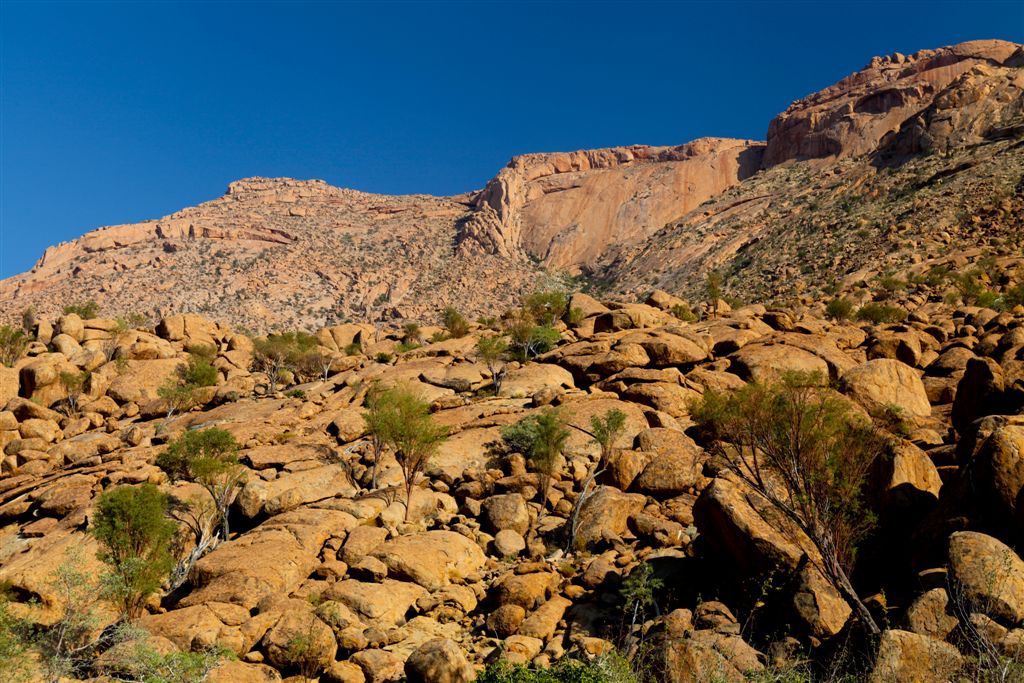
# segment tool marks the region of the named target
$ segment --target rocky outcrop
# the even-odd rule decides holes
[[[1024,56],[1018,44],[995,40],[981,40],[933,50],[924,50],[908,56],[900,54],[874,58],[867,67],[827,88],[794,103],[770,123],[763,163],[766,168],[789,160],[845,158],[867,154],[910,154],[925,151],[944,151],[996,135],[1009,133],[1000,130],[1022,111],[1021,95],[1024,81],[1019,68],[1024,61]]]
[[[757,170],[763,147],[753,141],[707,138],[675,147],[638,146],[560,153],[516,156],[473,200],[474,214],[463,224],[459,238],[462,249],[479,249],[513,259],[525,253],[550,267],[571,270],[590,265],[612,246],[639,243],[661,226],[744,179]]]

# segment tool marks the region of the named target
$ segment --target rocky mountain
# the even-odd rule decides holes
[[[474,316],[501,313],[526,289],[574,277],[608,295],[636,295],[653,286],[689,295],[698,291],[709,268],[724,271],[730,295],[750,300],[813,299],[826,284],[841,282],[844,288],[911,267],[925,269],[942,259],[985,245],[1011,257],[1019,230],[1024,116],[1024,54],[1018,44],[989,40],[873,60],[865,69],[797,102],[770,123],[766,143],[710,138],[666,148],[639,146],[517,157],[481,190],[454,197],[382,196],[335,188],[320,181],[254,178],[233,182],[224,196],[155,221],[102,228],[48,250],[31,271],[0,282],[0,312],[10,320],[25,306],[53,316],[66,304],[92,298],[111,316],[196,311],[249,329],[312,328],[347,319],[434,321],[439,311],[452,304]]]

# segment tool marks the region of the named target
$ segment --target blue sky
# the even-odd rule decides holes
[[[469,2],[461,3],[21,2],[2,0],[0,16],[0,278],[28,269],[47,246],[102,225],[156,218],[222,194],[230,180],[253,175],[322,178],[333,184],[372,192],[453,194],[480,187],[514,154],[632,144],[677,144],[705,135],[764,139],[769,119],[795,99],[826,86],[866,64],[873,55],[913,51],[982,37],[1024,41],[1024,10],[1021,2],[751,2],[681,3]]]

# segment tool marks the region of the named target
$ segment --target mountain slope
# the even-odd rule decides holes
[[[26,306],[50,316],[69,303],[94,298],[109,316],[139,312],[155,318],[168,311],[194,311],[259,331],[276,327],[316,327],[351,318],[432,320],[449,304],[475,315],[498,313],[536,284],[578,275],[610,294],[635,294],[654,286],[682,293],[697,293],[708,268],[724,269],[730,293],[742,297],[790,298],[854,283],[884,272],[983,247],[1019,257],[1021,177],[1024,166],[1024,52],[1018,44],[989,40],[875,59],[862,70],[791,105],[770,124],[766,143],[706,137],[677,147],[636,146],[516,157],[481,190],[454,197],[372,195],[315,181],[255,178],[233,182],[224,196],[155,221],[103,228],[48,250],[31,271],[0,282],[0,315],[10,321]]]

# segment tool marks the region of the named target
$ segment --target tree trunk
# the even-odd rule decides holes
[[[845,600],[852,606],[857,618],[868,631],[871,636],[876,637],[882,632],[867,607],[860,598],[852,586],[843,568],[835,567],[836,579],[836,586]]]

